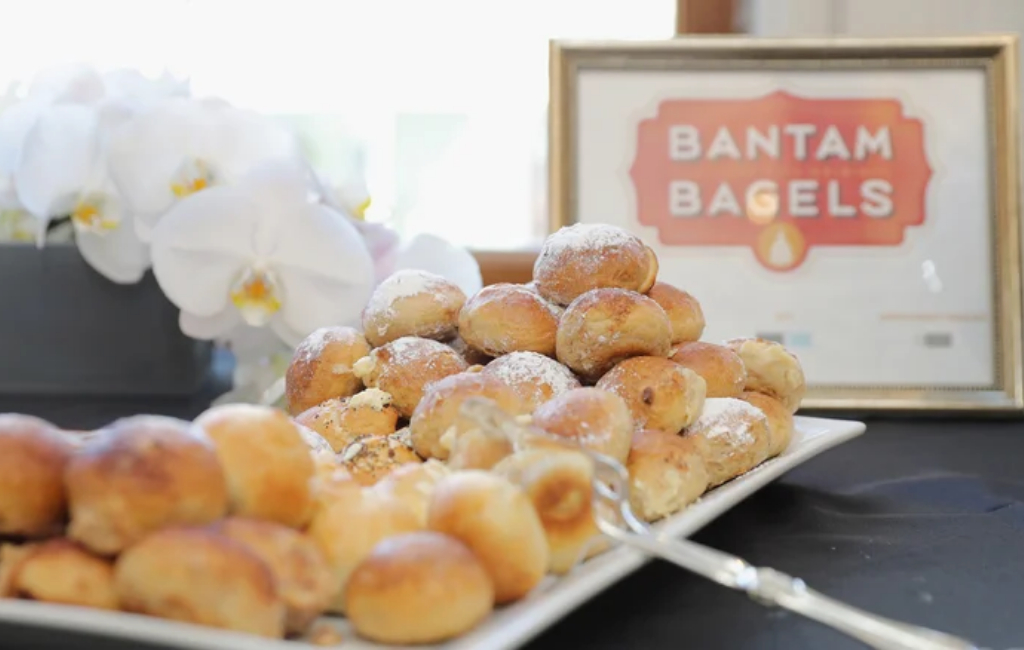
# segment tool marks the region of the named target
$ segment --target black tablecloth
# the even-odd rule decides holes
[[[758,493],[697,534],[694,540],[800,577],[819,591],[876,613],[965,636],[986,649],[1024,648],[1024,423],[1008,422],[868,420],[867,434],[814,459]],[[564,620],[530,645],[530,650],[578,647],[595,648],[842,650],[864,647],[798,616],[763,608],[737,593],[718,587],[659,561],[634,574]]]
[[[695,540],[803,578],[815,589],[877,613],[967,636],[984,648],[1004,650],[1024,645],[1024,422],[870,418],[866,435],[816,458],[758,493],[699,533]],[[530,650],[562,650],[567,648],[737,650],[750,648],[788,650],[845,650],[859,645],[799,617],[759,606],[737,593],[718,587],[663,562],[655,562],[614,586],[527,645]],[[27,400],[0,396],[0,411],[33,412],[66,427],[91,428],[128,413],[153,412],[189,417],[203,409],[218,389],[216,382],[194,400]],[[0,648],[46,647],[140,650],[139,644],[116,644],[0,624]]]

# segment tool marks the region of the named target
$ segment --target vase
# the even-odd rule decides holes
[[[31,244],[0,243],[0,393],[11,395],[150,396],[182,397],[198,392],[209,373],[213,344],[185,337],[178,325],[178,310],[164,295],[150,271],[138,284],[119,286],[90,268],[73,244],[53,244],[41,249]]]

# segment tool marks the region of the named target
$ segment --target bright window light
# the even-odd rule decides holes
[[[194,94],[220,96],[233,103],[286,119],[299,130],[316,165],[338,178],[363,167],[374,201],[369,218],[387,220],[406,233],[430,231],[470,247],[500,249],[536,244],[546,228],[546,136],[548,38],[646,39],[671,37],[677,0],[183,0],[32,0],[7,11],[11,28],[0,42],[0,84],[26,82],[37,69],[58,63],[85,62],[104,68],[130,66],[155,75],[165,69],[190,78]]]

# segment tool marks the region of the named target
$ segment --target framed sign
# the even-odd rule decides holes
[[[1016,37],[993,37],[895,40],[688,38],[662,42],[593,43],[553,42],[551,60],[550,167],[552,228],[582,221],[620,225],[644,239],[659,254],[660,278],[692,293],[701,301],[708,324],[705,341],[755,335],[781,341],[802,360],[809,386],[806,407],[822,409],[1019,411],[1023,410],[1017,55]]]

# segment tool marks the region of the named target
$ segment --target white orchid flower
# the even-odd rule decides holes
[[[393,273],[401,242],[399,234],[385,224],[357,220],[353,220],[354,226],[363,238],[374,261],[376,282],[381,282]]]
[[[53,103],[71,103],[94,104],[102,100],[106,92],[103,78],[94,67],[83,63],[68,63],[45,68],[37,72],[30,83],[27,94],[28,98],[38,98],[47,100]]]
[[[141,107],[149,107],[172,97],[190,95],[190,84],[188,79],[177,79],[167,71],[155,79],[147,77],[137,70],[128,68],[120,68],[101,73],[90,65],[78,63],[51,67],[39,71],[29,84],[26,98],[52,104],[70,103],[97,105],[109,100],[127,100]]]
[[[24,211],[19,199],[11,176],[0,174],[0,209],[5,210],[13,210]]]
[[[0,175],[0,242],[11,242],[28,243],[37,241],[39,230],[39,224],[35,217],[25,210],[17,196],[11,177],[7,175]]]
[[[459,286],[467,296],[472,296],[482,288],[483,284],[479,264],[475,258],[467,249],[452,244],[443,238],[430,234],[422,233],[413,237],[402,245],[396,256],[393,271],[402,270],[420,270],[429,272],[445,278]]]
[[[181,98],[190,96],[190,81],[186,79],[178,79],[166,71],[158,79],[152,79],[133,69],[115,69],[103,75],[106,98],[123,104],[135,112],[152,109],[172,98]]]
[[[24,142],[29,132],[43,113],[52,106],[62,104],[96,105],[103,99],[105,92],[102,78],[92,67],[83,65],[68,65],[48,68],[37,73],[29,85],[26,97],[6,108],[0,115],[0,173],[13,174],[19,163]]]
[[[334,183],[324,177],[317,177],[319,191],[323,202],[347,217],[363,238],[374,262],[376,283],[382,282],[393,272],[396,258],[401,241],[398,233],[384,224],[365,221],[366,212],[372,202],[364,180],[361,174],[357,177],[349,179],[341,183]]]
[[[232,382],[232,389],[217,399],[214,403],[263,403],[267,394],[285,374],[293,355],[294,347],[283,342],[273,331],[265,327],[254,327],[244,324],[218,339],[218,343],[231,352],[235,361]]]
[[[115,71],[102,76],[91,67],[78,65],[53,68],[43,71],[34,78],[26,98],[0,114],[0,172],[16,190],[19,204],[38,219],[37,239],[42,246],[49,220],[70,215],[81,254],[96,270],[115,282],[132,284],[142,278],[149,264],[148,249],[137,237],[107,171],[105,146],[109,134],[139,111],[149,109],[168,98],[187,91],[187,86],[167,76],[153,81],[133,71]]]
[[[230,185],[262,163],[279,159],[300,159],[298,141],[290,131],[271,119],[218,102],[187,99],[171,99],[163,105],[132,120],[116,133],[110,143],[109,163],[111,175],[135,218],[137,231],[144,241],[149,240],[161,216],[181,198],[213,186]]]
[[[105,153],[105,141],[108,130],[119,120],[99,107],[70,103],[53,105],[39,115],[26,136],[13,178],[21,205],[39,220],[40,243],[48,222],[55,217],[70,216],[76,235],[75,239],[83,257],[93,268],[114,282],[125,284],[138,282],[149,266],[148,247],[140,241],[107,172]]]
[[[363,174],[360,173],[339,183],[333,183],[329,185],[330,189],[331,200],[341,207],[345,212],[355,219],[365,222],[367,212],[372,204],[371,197]]]
[[[404,242],[396,231],[383,224],[365,221],[365,214],[371,203],[364,175],[358,174],[334,184],[320,177],[323,200],[343,213],[352,216],[354,225],[364,237],[375,263],[376,278],[378,283],[398,270],[423,270],[442,276],[457,284],[468,295],[472,295],[482,288],[482,278],[478,262],[467,249],[452,244],[439,236],[425,233],[416,235]]]
[[[216,186],[193,194],[176,203],[156,224],[152,239],[153,270],[164,294],[181,309],[180,324],[183,331],[194,338],[212,339],[224,336],[242,323],[254,326],[269,326],[283,341],[293,346],[318,327],[356,322],[374,287],[373,265],[369,252],[355,228],[344,216],[324,204],[307,169],[289,160],[264,164],[229,185]]]
[[[7,87],[2,96],[0,96],[0,112],[22,101],[19,95],[22,84],[17,81],[12,81],[8,83]]]
[[[16,170],[21,154],[22,147],[26,136],[36,122],[40,114],[50,105],[50,101],[45,101],[39,98],[25,99],[7,107],[0,115],[0,173],[9,177]]]
[[[4,99],[4,108],[0,115],[0,174],[13,174],[19,163],[24,142],[30,130],[47,110],[55,105],[70,104],[90,106],[113,113],[134,112],[150,108],[171,97],[185,95],[189,92],[188,82],[176,79],[166,73],[160,79],[150,79],[133,70],[114,70],[102,76],[91,66],[77,64],[54,67],[42,70],[31,80],[26,97],[17,99],[17,86],[10,87]]]
[[[0,208],[0,242],[17,242],[26,243],[35,242],[37,235],[37,222],[33,216],[17,208]]]

